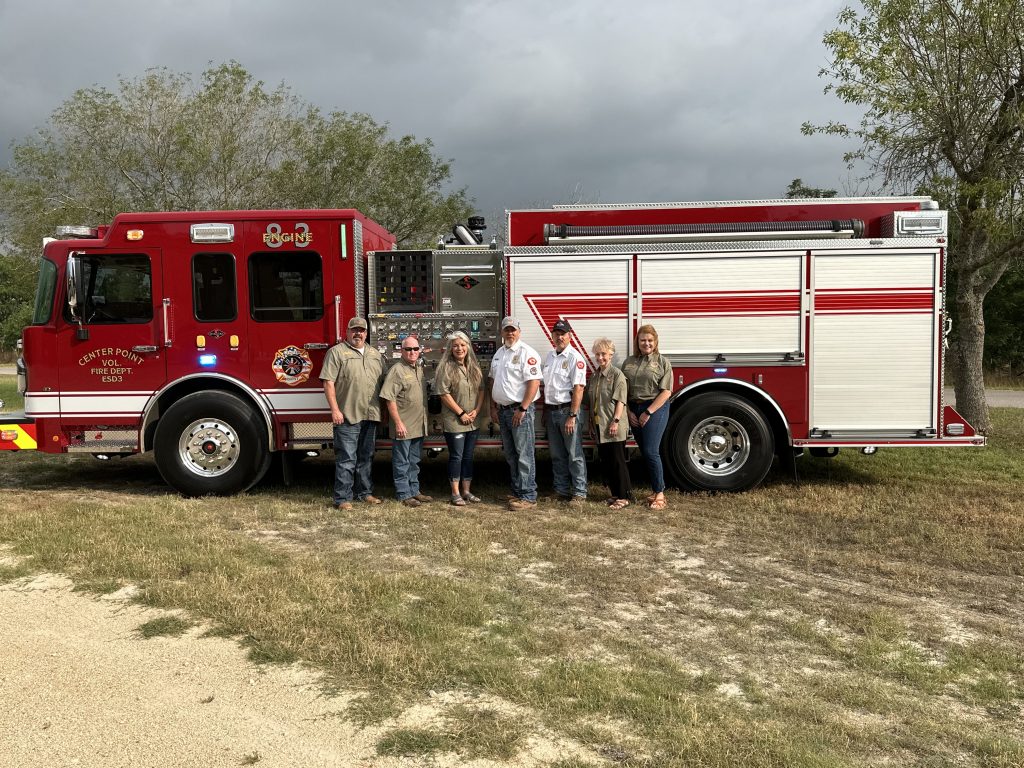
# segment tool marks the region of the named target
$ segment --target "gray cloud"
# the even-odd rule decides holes
[[[363,111],[391,124],[396,133],[432,138],[442,156],[454,158],[455,178],[492,218],[503,208],[558,203],[579,189],[587,200],[634,201],[779,197],[792,178],[842,189],[847,175],[840,156],[850,145],[834,139],[801,137],[798,126],[805,120],[856,119],[857,113],[823,92],[816,72],[826,61],[821,35],[833,25],[843,0],[769,4],[756,0],[609,2],[605,0],[520,1],[384,0],[372,3],[326,1],[152,0],[53,0],[49,2],[0,1],[0,163],[9,160],[9,143],[33,132],[77,88],[99,85],[116,88],[117,76],[135,77],[153,65],[194,73],[231,58],[268,84],[288,83],[297,94],[326,110]]]

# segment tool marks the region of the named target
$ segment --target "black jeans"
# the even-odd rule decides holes
[[[625,441],[598,443],[598,456],[603,477],[613,497],[617,499],[632,499],[632,490],[625,453]]]

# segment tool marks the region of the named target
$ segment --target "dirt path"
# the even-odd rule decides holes
[[[20,768],[166,766],[206,768],[252,764],[262,766],[354,766],[398,764],[376,758],[373,728],[362,732],[338,716],[347,699],[321,697],[312,675],[297,668],[258,667],[248,662],[238,644],[229,640],[200,637],[197,629],[179,638],[140,639],[135,630],[140,624],[162,614],[118,599],[95,599],[70,591],[71,583],[62,577],[42,576],[29,581],[0,586],[0,765]]]

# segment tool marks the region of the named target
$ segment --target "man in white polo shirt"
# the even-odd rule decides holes
[[[582,429],[580,410],[586,383],[586,364],[582,355],[570,345],[571,326],[566,320],[560,319],[552,326],[551,335],[554,348],[546,357],[543,366],[544,391],[547,434],[552,464],[554,489],[557,495],[574,507],[582,507],[587,495],[587,476],[582,444]]]
[[[515,510],[537,507],[537,492],[535,462],[535,411],[534,402],[539,396],[539,388],[542,378],[540,356],[533,348],[521,341],[521,325],[515,317],[504,317],[501,324],[503,344],[494,355],[490,364],[489,377],[491,381],[491,420],[499,424],[505,456],[510,468],[512,493],[508,508]]]

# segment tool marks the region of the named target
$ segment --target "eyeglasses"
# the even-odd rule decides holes
[[[402,351],[419,351],[421,347],[417,346],[415,347],[402,347]]]

